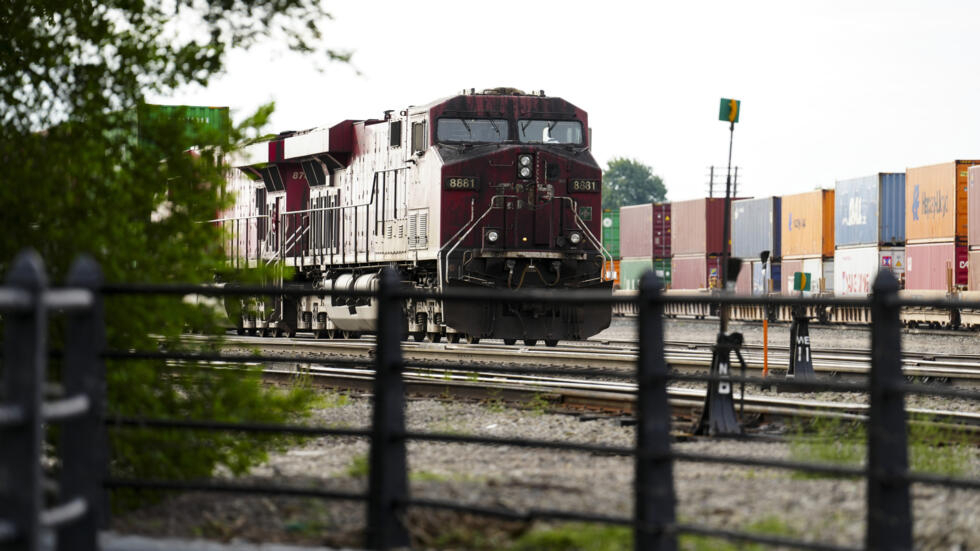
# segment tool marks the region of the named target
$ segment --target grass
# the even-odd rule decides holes
[[[515,551],[628,551],[633,549],[633,533],[630,527],[582,523],[570,523],[533,529],[518,537],[506,550]],[[683,535],[679,537],[679,549],[689,551],[733,551],[740,550],[753,551],[767,549],[766,546],[736,542],[701,536]],[[742,528],[747,532],[775,536],[793,537],[797,534],[782,521],[775,517],[767,517]]]
[[[866,430],[863,423],[832,418],[815,420],[807,424],[796,427],[790,437],[790,451],[793,460],[858,466],[865,465],[867,450]],[[972,448],[969,437],[950,426],[941,424],[943,420],[926,416],[913,416],[908,425],[909,468],[914,471],[954,476],[966,474],[969,470]],[[801,478],[820,478],[828,476],[814,473],[797,472],[794,476]]]
[[[312,404],[313,409],[332,409],[346,406],[351,404],[351,399],[349,395],[345,393],[339,392],[323,391],[325,392],[319,392],[313,397]]]
[[[367,454],[363,454],[354,457],[351,462],[346,471],[346,476],[353,478],[362,478],[368,476],[370,469],[369,459]]]

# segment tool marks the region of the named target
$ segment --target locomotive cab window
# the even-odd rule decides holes
[[[508,121],[504,119],[473,119],[451,118],[440,118],[437,124],[437,138],[439,142],[448,143],[500,143],[508,140]]]
[[[582,144],[583,140],[582,124],[578,121],[540,120],[523,119],[518,121],[518,137],[520,142],[525,143]]]
[[[400,147],[402,139],[402,121],[394,121],[390,123],[389,134],[390,132],[390,147]]]
[[[417,122],[412,124],[412,153],[420,153],[424,151],[426,146],[425,143],[425,122]]]

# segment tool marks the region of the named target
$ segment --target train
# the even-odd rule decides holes
[[[376,289],[381,269],[394,267],[407,288],[436,292],[452,289],[591,289],[612,292],[612,280],[604,275],[603,265],[612,258],[600,242],[602,171],[592,155],[587,112],[561,98],[510,88],[470,90],[423,105],[385,111],[379,119],[347,119],[331,126],[286,132],[246,146],[227,157],[226,192],[233,194],[233,205],[212,221],[224,228],[224,249],[235,274],[274,265],[282,268],[281,285],[309,290],[309,296],[234,299],[225,306],[237,332],[270,336],[312,331],[318,338],[353,338],[375,329],[377,310],[374,300],[330,295],[330,291]],[[588,338],[609,326],[612,309],[607,305],[507,304],[475,301],[459,302],[406,299],[404,326],[406,339],[475,343],[484,338],[555,346],[559,340]]]

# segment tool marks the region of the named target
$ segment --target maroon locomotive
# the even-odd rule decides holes
[[[601,170],[590,153],[587,113],[562,99],[508,89],[472,91],[370,120],[348,120],[331,127],[282,134],[269,141],[250,145],[230,160],[229,189],[236,193],[236,204],[220,221],[228,230],[226,247],[235,266],[246,268],[280,261],[296,274],[286,283],[312,289],[312,295],[298,300],[283,299],[231,310],[240,331],[269,333],[311,331],[322,337],[352,336],[374,329],[376,310],[373,302],[314,294],[319,289],[374,289],[381,267],[397,266],[406,285],[431,290],[464,287],[494,288],[611,289],[611,281],[603,280],[603,261],[610,258],[598,241],[601,197]],[[609,326],[610,306],[479,303],[426,300],[407,302],[405,332],[419,340],[501,338],[510,344],[521,338],[528,344],[589,337]]]

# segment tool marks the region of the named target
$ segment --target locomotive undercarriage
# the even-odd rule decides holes
[[[588,338],[609,326],[611,314],[609,307],[597,305],[507,304],[470,301],[449,302],[427,299],[405,301],[404,337],[419,340],[477,343],[480,338],[499,338],[510,344],[522,339],[527,345],[541,341],[554,346],[559,340]],[[300,271],[294,280],[285,284],[309,290],[314,294],[300,297],[234,299],[226,303],[226,309],[240,334],[271,336],[292,336],[299,332],[313,333],[317,338],[355,338],[374,329],[377,310],[373,299],[316,294],[316,289],[374,291],[382,265],[362,265],[352,270]],[[507,254],[467,249],[454,254],[448,265],[446,288],[566,289],[571,288],[611,289],[611,282],[600,281],[601,255],[582,252],[516,252]],[[399,270],[403,283],[420,290],[438,291],[439,275],[437,264],[433,261],[391,265]]]

